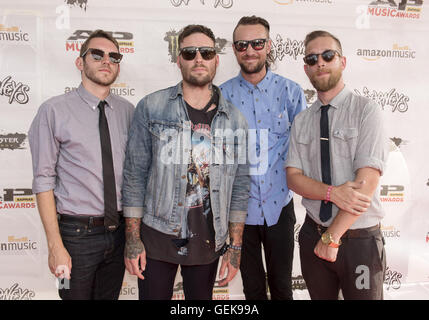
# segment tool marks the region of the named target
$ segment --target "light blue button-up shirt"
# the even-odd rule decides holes
[[[284,166],[289,145],[289,137],[292,121],[299,112],[306,108],[306,101],[302,88],[296,83],[268,70],[263,80],[254,85],[244,79],[240,73],[237,77],[231,79],[220,86],[222,93],[226,99],[230,101],[241,111],[248,121],[249,129],[249,155],[255,153],[254,158],[250,157],[251,167],[251,186],[249,195],[248,214],[245,224],[254,225],[264,225],[264,220],[269,227],[277,223],[283,207],[287,205],[293,197],[293,193],[287,188],[286,174]]]

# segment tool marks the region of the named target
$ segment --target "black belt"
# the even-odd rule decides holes
[[[375,234],[379,232],[380,228],[380,224],[370,227],[366,228],[354,229],[350,229],[345,232],[341,238],[363,238],[368,237]],[[321,235],[329,228],[320,225],[310,218],[308,214],[307,214],[304,222],[316,228],[320,235]]]
[[[89,228],[94,227],[104,226],[104,216],[93,216],[77,215],[73,215],[63,214],[57,213],[58,221],[59,221],[67,223],[76,223],[89,227]],[[122,222],[123,220],[123,211],[119,211],[121,212],[118,212],[119,216],[119,221]]]

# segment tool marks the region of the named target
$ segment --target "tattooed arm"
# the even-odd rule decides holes
[[[145,270],[146,262],[146,252],[143,243],[140,238],[140,230],[141,218],[125,218],[126,228],[125,234],[126,238],[125,251],[124,255],[125,263],[126,268],[131,275],[135,275],[143,281],[144,277],[141,273]]]
[[[237,249],[229,248],[227,252],[223,256],[219,276],[222,280],[219,284],[220,286],[224,286],[228,283],[234,278],[237,273],[239,269],[241,257],[241,250]],[[242,238],[244,227],[244,223],[239,223],[229,222],[230,245],[237,247],[241,247],[242,243]],[[225,273],[225,269],[229,269],[226,278],[222,279]]]

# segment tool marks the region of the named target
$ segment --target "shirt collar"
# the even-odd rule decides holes
[[[85,88],[82,83],[81,83],[77,89],[77,93],[81,98],[92,110],[96,110],[100,101],[102,101],[97,97],[95,96],[87,90]],[[109,92],[109,95],[103,101],[107,102],[107,106],[113,109],[113,101],[112,96]]]
[[[217,91],[218,90],[219,96],[219,100],[218,111],[220,112],[224,112],[229,118],[229,111],[227,107],[226,106],[226,102],[222,94],[220,89],[217,86],[213,85],[214,89],[215,87]],[[182,81],[181,81],[174,87],[170,95],[170,99],[175,99],[179,97],[177,96],[182,96],[183,98],[183,94]]]
[[[251,83],[244,79],[240,70],[238,77],[239,83],[244,85],[251,90],[258,89],[262,91],[269,88],[270,87],[271,79],[272,79],[274,75],[271,71],[270,69],[267,69],[266,75],[264,77],[260,82],[255,85]]]
[[[340,108],[343,105],[344,101],[350,92],[350,90],[344,86],[344,87],[328,104],[336,109]],[[318,112],[324,104],[321,102],[319,98],[314,102],[314,103],[312,107],[313,112]]]

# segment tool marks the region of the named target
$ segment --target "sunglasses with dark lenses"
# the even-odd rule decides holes
[[[198,50],[204,60],[209,60],[213,59],[216,55],[216,49],[212,47],[185,47],[180,50],[180,55],[186,60],[190,60],[188,61],[195,59],[197,52]]]
[[[91,48],[89,48],[80,56],[83,57],[89,52],[94,60],[99,61],[103,60],[105,53],[103,50]],[[115,63],[113,64],[118,64],[121,62],[123,55],[119,53],[115,52],[109,52],[108,54],[110,62]]]
[[[310,54],[304,57],[303,59],[306,64],[310,66],[312,66],[316,64],[318,60],[318,56],[320,55],[323,59],[325,62],[329,62],[333,60],[336,54],[341,57],[341,55],[338,51],[334,50],[327,50],[320,54]]]
[[[238,40],[233,42],[235,49],[239,52],[243,52],[247,50],[249,43],[250,43],[253,49],[257,51],[262,50],[265,46],[267,39],[256,39],[252,40]]]

